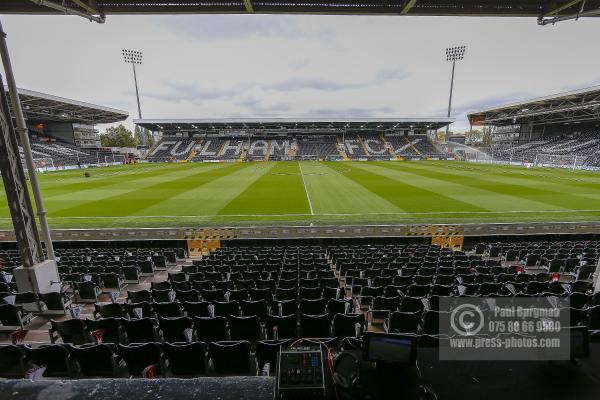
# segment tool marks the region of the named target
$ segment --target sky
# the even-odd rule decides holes
[[[452,114],[457,120],[452,131],[468,130],[467,113],[506,103],[600,84],[600,55],[595,38],[600,37],[600,18],[561,22],[553,26],[538,26],[534,18],[412,17],[384,16],[202,15],[180,16],[108,16],[106,24],[97,24],[75,16],[3,16],[2,21],[6,32],[18,87],[129,111],[130,117],[125,123],[131,129],[137,110],[131,65],[123,63],[121,52],[123,48],[143,51],[143,64],[137,69],[143,118],[305,117],[389,117],[446,117],[450,80],[451,64],[445,61],[445,47],[467,45],[465,59],[457,63]]]

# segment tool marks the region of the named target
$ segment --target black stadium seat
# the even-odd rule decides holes
[[[53,343],[57,340],[57,335],[62,339],[63,343],[80,344],[91,343],[92,339],[87,330],[85,322],[79,319],[71,319],[63,321],[56,321],[51,318],[50,323],[51,326],[49,332],[51,342]]]
[[[210,303],[204,301],[200,302],[183,302],[183,308],[187,316],[192,318],[195,317],[210,317]]]
[[[118,354],[124,359],[129,375],[133,377],[142,377],[143,372],[147,367],[154,366],[156,375],[160,377],[163,373],[162,351],[159,344],[149,342],[147,343],[139,343],[127,345],[118,344]]]
[[[193,343],[165,343],[163,346],[164,353],[172,376],[179,377],[193,377],[206,374],[208,364],[206,355],[207,349],[207,345],[202,342],[195,342]]]
[[[341,314],[339,313],[334,315],[333,319],[332,330],[332,336],[337,337],[360,337],[365,329],[365,319],[364,314]]]
[[[314,338],[325,338],[331,336],[331,328],[332,316],[329,314],[316,315],[312,315],[302,314],[300,318],[300,326],[301,337]]]
[[[74,361],[76,361],[79,367],[79,371],[82,376],[86,378],[113,377],[119,377],[119,368],[117,360],[115,356],[117,351],[117,346],[109,344],[95,344],[97,345],[77,346],[72,346],[68,349]]]
[[[121,318],[125,317],[125,312],[122,304],[116,303],[100,304],[96,303],[94,306],[94,315],[97,319],[98,317],[105,318],[110,318],[112,317],[117,318]]]
[[[297,323],[296,315],[294,314],[284,316],[277,316],[271,315],[267,316],[266,325],[267,337],[270,339],[287,339],[296,337]],[[275,331],[277,336],[275,338]]]
[[[132,320],[125,319],[121,320],[121,325],[129,343],[138,343],[153,342],[158,340],[157,327],[156,320],[152,318],[142,318],[140,319],[130,319]]]
[[[26,348],[26,353],[29,360],[36,365],[41,366],[45,366],[45,370],[42,376],[49,378],[63,377],[64,378],[74,378],[76,370],[66,346],[55,344],[50,345],[45,345],[35,348]]]
[[[259,318],[254,315],[252,316],[243,316],[245,317],[232,316],[228,317],[229,328],[231,340],[247,340],[253,342],[264,339]]]
[[[97,341],[104,343],[121,343],[123,339],[121,332],[120,320],[115,318],[104,318],[102,319],[91,320],[87,319],[85,321],[86,328],[90,335]],[[101,340],[97,339],[101,338]]]
[[[20,379],[25,377],[27,368],[25,360],[26,360],[26,353],[21,347],[14,345],[4,344],[0,346],[0,377],[7,379]]]
[[[214,317],[195,317],[193,320],[194,329],[198,340],[206,342],[227,340],[227,318],[220,316]]]
[[[186,337],[185,331],[189,329],[190,335],[191,337],[192,329],[193,325],[192,318],[186,317],[166,317],[168,318],[159,317],[158,320],[159,327],[161,331],[165,342],[184,342],[189,341]]]
[[[277,360],[278,352],[279,354],[282,345],[287,345],[291,344],[291,339],[284,339],[282,340],[266,340],[260,341],[256,343],[256,357],[259,370],[263,370],[266,363],[269,363],[270,371],[271,375],[275,372]]]
[[[218,342],[209,342],[209,356],[213,363],[215,373],[219,374],[236,375],[253,375],[255,369],[252,363],[250,352],[251,348],[250,342],[246,341],[222,341]]]
[[[183,312],[181,304],[177,301],[172,301],[174,302],[154,303],[151,305],[155,313],[158,317],[168,318],[177,317],[181,317]]]

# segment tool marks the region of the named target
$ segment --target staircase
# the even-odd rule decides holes
[[[337,138],[337,149],[340,155],[343,159],[345,161],[351,160],[350,159],[347,154],[345,148],[345,144],[341,141],[339,135]]]
[[[370,153],[363,140],[361,136],[359,135],[356,136],[359,143],[365,154],[365,155],[369,155]]]
[[[143,158],[143,159],[147,159],[150,155],[162,141],[162,138],[161,138],[153,144],[153,146],[149,149],[148,150],[145,154]]]
[[[270,156],[272,148],[272,141],[269,141],[268,143],[268,147],[265,155],[264,156],[264,161],[269,161]]]
[[[287,154],[290,159],[294,159],[297,157],[298,153],[298,146],[297,142],[293,141],[288,150],[288,154]]]
[[[386,140],[385,135],[381,134],[381,139],[384,144],[390,155],[391,156],[396,159],[400,159],[400,157],[395,153],[392,145]]]
[[[197,147],[202,145],[202,139],[200,139],[193,147],[186,159],[187,162],[191,161],[195,156],[197,153],[196,151]]]
[[[244,148],[243,146],[242,150],[238,159],[238,162],[243,162],[245,160],[247,152],[247,150],[244,145]]]
[[[418,155],[422,155],[421,153],[408,138],[409,137],[405,136],[405,139],[410,146]]]
[[[217,157],[219,157],[220,158],[223,154],[226,142],[227,141],[223,141],[217,153],[216,152]]]

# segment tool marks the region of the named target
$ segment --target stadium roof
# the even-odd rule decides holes
[[[586,88],[557,94],[509,104],[499,106],[482,111],[469,113],[468,118],[471,125],[492,125],[497,126],[519,124],[545,125],[570,122],[600,122],[600,86]]]
[[[125,111],[56,96],[33,91],[19,88],[18,91],[24,113],[27,119],[33,122],[70,122],[92,124],[112,123],[128,119],[129,113]],[[8,91],[8,87],[4,88]]]
[[[519,16],[542,17],[572,15],[581,12],[583,3],[586,11],[600,8],[600,0],[425,0],[305,0],[301,1],[281,0],[148,0],[141,1],[127,0],[1,0],[0,5],[0,13],[23,13],[58,14],[70,12],[100,16],[111,14],[188,13],[279,13],[298,14],[302,13],[321,14],[370,14],[456,16],[461,15],[502,16]]]
[[[424,119],[410,118],[291,118],[232,118],[230,119],[144,119],[132,121],[137,125],[153,131],[169,132],[186,131],[211,131],[245,129],[300,129],[370,129],[377,130],[400,129],[423,129],[436,130],[455,121],[451,118],[428,118]]]

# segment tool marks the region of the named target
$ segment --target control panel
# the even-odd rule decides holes
[[[278,399],[323,399],[325,396],[325,384],[322,352],[319,348],[299,347],[298,348],[288,349],[280,351],[278,360],[277,379]]]

